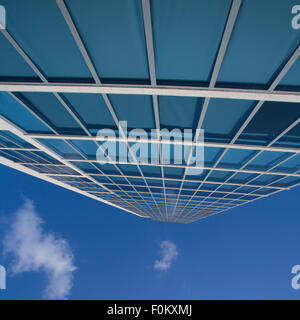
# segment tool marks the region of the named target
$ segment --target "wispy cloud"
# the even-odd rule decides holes
[[[73,277],[73,273],[76,268],[73,263],[73,256],[68,244],[65,240],[54,235],[43,231],[42,226],[43,221],[36,212],[33,201],[26,199],[24,204],[16,213],[15,218],[4,240],[4,252],[12,255],[13,259],[12,271],[16,274],[28,271],[44,271],[48,279],[48,285],[44,293],[45,298],[50,299],[66,299],[72,287]]]
[[[163,271],[169,270],[173,262],[174,262],[178,255],[178,251],[176,245],[170,241],[162,241],[160,245],[160,250],[161,258],[160,260],[156,260],[154,265],[154,269],[158,270]]]

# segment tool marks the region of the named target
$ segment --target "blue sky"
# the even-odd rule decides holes
[[[186,225],[157,222],[139,218],[80,195],[0,165],[1,186],[0,217],[0,239],[2,243],[13,221],[16,210],[23,206],[25,196],[33,201],[37,212],[44,221],[43,230],[67,241],[74,257],[74,264],[77,268],[74,274],[73,285],[68,299],[300,299],[300,290],[293,290],[291,286],[291,270],[293,265],[300,264],[299,233],[300,215],[298,201],[300,193],[300,188],[278,194],[200,221]],[[3,248],[1,244],[0,263],[8,269],[7,291],[0,291],[0,299],[42,299],[44,290],[47,285],[47,275],[42,271],[12,274],[13,262],[11,255],[3,256]],[[160,260],[160,244],[166,240],[175,244],[178,252],[169,269],[165,271],[154,269],[155,261]]]

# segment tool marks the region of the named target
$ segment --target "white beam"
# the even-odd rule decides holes
[[[300,148],[271,147],[267,146],[255,145],[233,144],[228,143],[208,142],[203,142],[188,140],[177,140],[155,139],[151,139],[131,137],[127,137],[126,139],[118,137],[109,137],[93,136],[71,135],[66,135],[40,134],[36,134],[32,133],[27,135],[32,138],[43,139],[50,139],[73,140],[96,141],[108,141],[124,143],[136,143],[134,142],[157,144],[168,144],[172,145],[193,146],[199,146],[220,148],[249,150],[258,151],[286,152],[291,153],[300,153]]]
[[[183,164],[178,164],[156,163],[137,162],[119,161],[107,161],[107,162],[95,160],[77,159],[65,159],[65,161],[72,162],[83,162],[105,164],[121,164],[128,165],[143,166],[169,167],[176,168],[199,169],[207,170],[224,171],[236,172],[253,174],[274,175],[280,175],[288,177],[292,176],[295,177],[300,177],[300,173],[275,172],[256,170],[236,169],[232,168],[228,168],[218,167],[216,168],[208,166],[190,166]],[[48,163],[38,163],[22,162],[21,165],[52,165]],[[56,165],[59,166],[59,164]]]
[[[0,147],[0,150],[13,151],[27,151],[36,152],[40,151],[40,150],[32,148],[28,148],[16,147]]]
[[[225,183],[220,181],[210,180],[209,181],[205,181],[206,184],[216,184],[234,186],[245,186],[245,184],[229,182]],[[267,186],[254,184],[248,185],[247,183],[247,187],[258,188],[265,188],[281,190],[289,190],[290,188],[271,186]],[[51,176],[72,177],[83,177],[82,175],[68,174],[51,173],[47,173],[46,175]],[[99,176],[116,178],[120,178],[124,177],[122,175],[110,174],[105,175],[97,173],[92,173],[89,175],[95,176]],[[165,181],[173,181],[180,182],[184,179],[176,178],[171,178],[167,177],[166,176]],[[185,179],[185,182],[192,183],[198,183],[205,182],[202,180],[195,180]],[[153,176],[145,176],[146,179],[157,180],[162,180],[162,178],[161,177]],[[139,176],[130,175],[126,175],[127,178],[138,179],[143,179],[143,177]],[[166,188],[169,189],[169,187]],[[107,183],[102,183],[105,184]],[[139,185],[142,186],[144,185]]]
[[[293,102],[300,102],[300,92],[284,91],[252,90],[248,89],[239,89],[196,87],[186,87],[158,86],[152,87],[148,85],[107,85],[85,84],[63,84],[47,83],[43,84],[33,83],[7,83],[2,82],[0,85],[0,91],[5,92],[30,92],[75,93],[108,94],[124,94],[147,95],[170,96],[197,97],[249,100],[264,101]]]

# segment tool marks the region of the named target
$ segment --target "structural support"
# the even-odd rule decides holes
[[[187,140],[169,140],[161,138],[162,139],[150,139],[130,137],[125,138],[119,137],[109,137],[93,136],[71,135],[67,135],[59,134],[61,135],[45,134],[36,134],[32,133],[27,135],[32,138],[43,139],[49,139],[72,140],[97,141],[107,141],[121,143],[137,143],[164,144],[176,145],[189,146],[199,146],[217,148],[233,149],[237,149],[259,151],[277,152],[300,153],[300,148],[281,147],[277,147],[257,145],[235,144],[228,143],[210,142],[203,142]]]
[[[21,82],[15,83],[7,83],[2,82],[0,85],[0,91],[5,92],[30,92],[75,93],[108,94],[123,94],[146,95],[169,96],[197,97],[208,98],[235,99],[243,100],[289,102],[300,102],[300,93],[288,91],[275,91],[261,90],[239,89],[196,87],[186,87],[160,86],[152,87],[148,85],[107,85],[85,84],[70,84],[56,83],[38,84]]]
[[[244,184],[231,182],[225,183],[220,181],[212,180],[208,180],[210,181],[205,181],[206,184],[216,184],[232,186],[244,186]],[[248,185],[247,183],[247,187],[256,188],[267,188],[281,190],[287,190],[291,188],[278,187],[274,186],[266,186],[254,184],[253,184]],[[71,174],[46,173],[50,176],[69,177],[82,177],[81,175]],[[102,175],[98,173],[92,173],[89,175],[96,176],[100,176],[116,178],[122,178],[122,175],[111,174],[103,175]],[[166,176],[165,181],[169,181],[180,182],[184,179],[167,177]],[[162,179],[161,177],[153,176],[145,176],[146,179],[156,180],[160,181]],[[204,181],[202,180],[195,180],[185,179],[185,182],[190,183],[200,183]],[[131,175],[127,175],[128,178],[137,179],[143,179],[143,177],[139,176]]]
[[[272,172],[268,171],[252,170],[241,169],[229,168],[223,168],[221,167],[215,168],[207,166],[190,166],[183,164],[151,163],[136,162],[120,161],[109,161],[105,162],[96,160],[84,159],[66,159],[66,161],[71,162],[84,162],[104,164],[121,164],[126,165],[145,166],[149,165],[157,167],[169,167],[174,168],[197,169],[210,170],[221,171],[225,171],[242,173],[267,175],[293,177],[300,177],[300,173],[292,173],[272,171]],[[19,164],[26,165],[32,165],[30,164],[39,165],[50,165],[45,163],[37,163],[23,162]]]

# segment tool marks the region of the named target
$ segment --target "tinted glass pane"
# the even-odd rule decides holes
[[[66,1],[75,23],[78,28],[90,55],[101,78],[140,79],[148,79],[149,75],[148,72],[147,57],[144,32],[142,16],[141,1],[135,0],[124,1],[122,0],[92,0],[86,1],[76,0]]]

